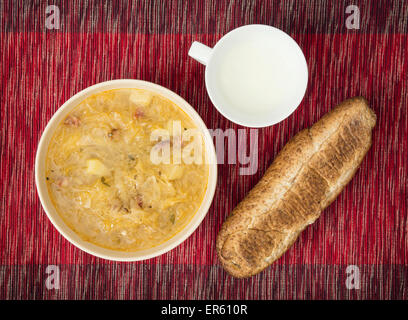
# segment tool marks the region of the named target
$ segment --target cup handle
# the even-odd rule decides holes
[[[191,46],[189,50],[188,55],[199,62],[204,65],[207,65],[212,53],[212,48],[209,47],[199,42],[195,41],[194,41]]]

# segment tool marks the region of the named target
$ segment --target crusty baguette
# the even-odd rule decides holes
[[[345,101],[324,116],[310,128],[302,130],[287,143],[258,183],[237,206],[222,226],[217,238],[216,248],[221,264],[227,272],[236,277],[248,277],[260,272],[280,257],[295,241],[301,232],[318,218],[323,210],[334,200],[353,176],[371,145],[371,132],[376,122],[376,115],[369,107],[367,101],[360,96]]]

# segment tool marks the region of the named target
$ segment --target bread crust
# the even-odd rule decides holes
[[[376,115],[369,107],[367,100],[362,97],[354,97],[343,102],[326,114],[310,128],[302,130],[287,143],[275,159],[259,182],[235,208],[222,226],[217,238],[216,249],[221,264],[228,273],[239,278],[249,277],[260,272],[280,257],[296,240],[301,232],[318,218],[323,210],[334,200],[352,178],[371,145],[371,133],[376,121]]]

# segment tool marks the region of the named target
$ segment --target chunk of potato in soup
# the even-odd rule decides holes
[[[189,130],[198,130],[192,120],[177,105],[157,94],[146,90],[134,89],[117,89],[96,94],[87,98],[74,109],[58,126],[49,146],[46,162],[47,187],[52,200],[63,220],[83,239],[97,245],[114,250],[133,251],[154,247],[173,237],[189,222],[200,206],[206,192],[209,168],[204,159],[206,155],[201,155],[203,161],[187,164],[182,159],[178,162],[174,161],[176,152],[183,154],[183,149],[188,148],[192,141],[185,141],[183,133]],[[168,147],[170,162],[155,163],[151,159],[151,150],[159,146]],[[166,138],[152,139],[156,131],[169,133]],[[203,146],[203,139],[200,132],[199,138],[193,143]],[[179,126],[181,130],[175,130],[174,123]]]

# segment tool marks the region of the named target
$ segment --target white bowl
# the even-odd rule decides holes
[[[201,223],[208,211],[214,195],[217,179],[217,172],[216,155],[211,135],[201,118],[189,103],[173,92],[159,85],[145,81],[128,79],[121,79],[104,82],[94,85],[83,90],[73,96],[61,106],[48,123],[43,133],[38,146],[35,165],[35,176],[37,189],[41,203],[48,217],[57,230],[69,241],[80,249],[92,255],[106,259],[118,261],[138,261],[156,257],[176,247],[189,237]],[[83,240],[69,227],[65,223],[58,213],[51,200],[47,189],[45,171],[47,150],[51,139],[59,123],[65,118],[68,113],[87,97],[96,93],[119,88],[134,88],[150,90],[170,100],[186,112],[203,134],[206,154],[209,165],[209,175],[207,189],[203,200],[198,210],[188,224],[178,233],[170,239],[163,243],[155,247],[149,249],[131,252],[117,251],[104,248]]]

